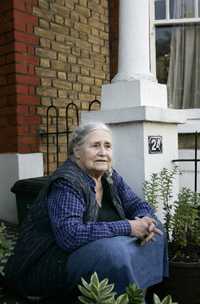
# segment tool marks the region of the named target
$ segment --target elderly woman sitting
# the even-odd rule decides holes
[[[153,211],[147,202],[140,200],[119,174],[112,167],[112,136],[111,131],[104,123],[94,123],[77,128],[73,134],[71,141],[69,159],[50,177],[47,185],[40,194],[22,226],[21,233],[13,255],[8,261],[5,271],[7,283],[24,296],[36,296],[47,297],[57,293],[68,294],[79,282],[81,277],[88,279],[95,270],[101,280],[106,277],[115,284],[115,290],[121,294],[129,283],[134,282],[141,288],[146,288],[163,280],[163,277],[168,275],[167,259],[165,245],[165,240]]]

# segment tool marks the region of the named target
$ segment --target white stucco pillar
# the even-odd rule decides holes
[[[118,72],[113,81],[123,80],[144,79],[148,79],[155,80],[153,74],[150,73],[149,32],[149,0],[119,0],[119,40],[118,63]]]
[[[143,196],[143,184],[149,177],[152,173],[156,173],[165,167],[171,169],[173,165],[172,160],[178,158],[177,124],[185,122],[184,111],[168,109],[167,104],[167,90],[166,85],[159,84],[150,72],[149,24],[150,20],[149,15],[149,8],[150,0],[120,0],[119,41],[119,55],[118,72],[111,84],[102,85],[101,112],[82,112],[80,120],[84,123],[91,121],[102,121],[108,124],[111,128],[113,133],[114,160],[113,165],[124,177],[132,188],[139,196]],[[178,185],[178,180],[174,188],[174,193],[177,193]]]
[[[150,23],[149,10],[150,0],[120,0],[119,13],[119,40],[118,63],[118,72],[113,79],[111,84],[102,85],[102,101],[101,106],[102,110],[106,110],[126,108],[140,106],[152,106],[156,107],[167,108],[167,90],[166,85],[160,84],[158,83],[156,77],[150,72],[150,44],[149,21]]]

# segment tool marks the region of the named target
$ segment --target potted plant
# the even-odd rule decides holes
[[[182,188],[175,199],[173,195],[173,181],[178,172],[177,166],[171,170],[165,168],[159,173],[152,175],[149,180],[144,183],[144,191],[145,197],[156,209],[160,202],[163,206],[163,222],[167,233],[170,264],[170,278],[163,283],[157,286],[159,290],[158,293],[162,295],[169,293],[172,295],[175,300],[182,304],[195,304],[200,303],[200,291],[199,287],[200,277],[200,194],[194,192],[187,188]]]

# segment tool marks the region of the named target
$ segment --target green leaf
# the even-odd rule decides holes
[[[162,301],[161,303],[161,301],[157,295],[155,294],[153,295],[154,303],[155,304],[179,304],[175,302],[172,302],[172,299],[170,295],[167,295]]]
[[[94,272],[91,277],[90,284],[92,284],[98,288],[99,286],[99,281],[98,276],[96,272]]]
[[[88,299],[82,296],[79,296],[78,298],[81,303],[86,304],[94,304],[94,302],[92,302]]]
[[[129,284],[127,288],[126,289],[126,294],[128,295],[129,301],[130,304],[139,304],[143,303],[144,299],[143,290],[137,287],[136,284]]]
[[[91,276],[89,285],[82,277],[82,282],[83,286],[79,285],[78,286],[79,289],[82,294],[82,296],[81,301],[88,302],[86,303],[91,302],[94,304],[110,304],[114,303],[114,298],[116,294],[116,293],[111,291],[114,289],[114,284],[108,284],[108,279],[105,279],[101,282],[99,282],[98,275],[95,273]]]
[[[167,296],[163,299],[162,304],[177,304],[179,303],[173,302],[172,301],[172,297],[169,295]]]
[[[111,299],[103,300],[101,300],[97,303],[102,304],[115,304],[115,298],[113,297],[109,298]]]
[[[101,288],[103,289],[106,285],[107,286],[109,281],[107,280],[109,279],[105,279],[103,280],[99,283]]]
[[[161,302],[158,296],[156,295],[158,294],[154,294],[153,296],[154,304],[161,304]]]
[[[116,293],[112,292],[114,293],[111,293],[106,295],[100,294],[99,299],[101,301],[106,301],[115,297]]]
[[[110,284],[106,286],[101,289],[100,290],[105,294],[111,293],[114,288],[114,284]]]
[[[78,287],[82,294],[89,299],[96,300],[97,300],[97,294],[96,296],[94,292],[90,290],[90,291],[80,285]]]
[[[90,290],[90,285],[83,279],[85,278],[81,278],[81,281],[83,285],[86,289]]]
[[[100,304],[115,304],[115,299],[109,299],[111,300],[107,300],[102,302],[103,301],[97,303]],[[94,303],[93,302],[93,304],[94,304]]]
[[[101,289],[93,284],[90,285],[90,290],[96,294],[97,295],[99,295],[100,290]]]
[[[169,296],[167,296],[163,299],[162,304],[172,304],[172,301],[171,296],[167,295]]]
[[[128,295],[127,294],[123,294],[121,295],[117,298],[115,303],[118,304],[128,304],[129,302]]]

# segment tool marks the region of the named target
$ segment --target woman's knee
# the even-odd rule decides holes
[[[101,260],[104,260],[105,262],[105,267],[106,265],[110,268],[118,268],[116,269],[122,268],[124,267],[129,259],[129,255],[130,253],[128,249],[127,251],[127,245],[126,238],[120,237],[114,237],[108,241],[102,242],[102,245],[100,249],[101,256]]]

